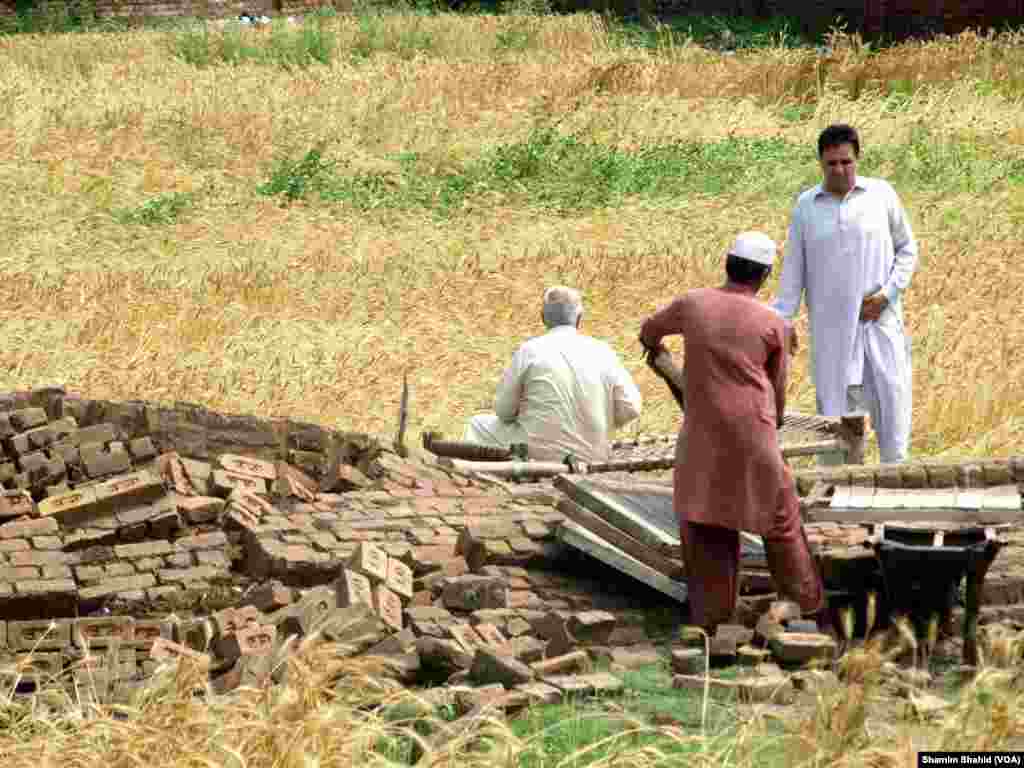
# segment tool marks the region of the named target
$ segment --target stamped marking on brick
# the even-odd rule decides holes
[[[360,542],[348,564],[349,568],[370,577],[378,582],[386,581],[388,573],[388,555],[379,547],[369,542]]]
[[[401,600],[397,595],[382,584],[374,588],[374,606],[381,619],[390,627],[398,631],[403,629],[403,617]]]
[[[233,454],[222,454],[219,460],[223,469],[236,474],[247,475],[272,481],[277,478],[277,471],[275,465],[271,462]]]
[[[338,606],[344,608],[361,603],[373,607],[373,599],[372,586],[368,577],[361,573],[347,569],[342,569],[335,583],[337,595]]]

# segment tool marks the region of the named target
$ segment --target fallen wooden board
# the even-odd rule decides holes
[[[677,535],[668,534],[664,520],[657,524],[636,514],[627,508],[611,495],[592,484],[560,474],[554,481],[555,487],[565,493],[574,501],[638,541],[653,546],[666,545],[677,547],[681,544]]]
[[[671,579],[636,559],[590,532],[581,526],[571,521],[564,521],[559,528],[557,534],[559,540],[630,576],[660,592],[684,603],[687,598],[687,585],[682,581]]]
[[[554,484],[575,502],[607,523],[664,556],[673,557],[680,552],[679,523],[672,505],[672,486],[668,484],[608,481],[597,478],[571,478],[563,476],[556,479]],[[764,549],[761,537],[741,531],[742,547],[741,562],[748,567],[764,567]],[[625,499],[633,506],[632,510],[625,505]]]
[[[668,577],[672,578],[680,573],[681,564],[673,562],[655,550],[643,544],[580,505],[568,498],[562,498],[557,505],[558,510],[567,516],[570,520],[639,561]]]

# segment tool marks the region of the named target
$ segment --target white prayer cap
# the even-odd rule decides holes
[[[765,266],[773,268],[777,249],[776,243],[765,234],[758,232],[746,232],[739,234],[728,254]]]

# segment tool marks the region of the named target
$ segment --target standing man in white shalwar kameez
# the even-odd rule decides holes
[[[856,129],[840,123],[826,128],[819,137],[818,150],[823,176],[823,183],[801,193],[793,210],[777,298],[772,306],[787,320],[797,315],[805,291],[809,311],[812,367],[819,413],[830,418],[867,412],[878,440],[881,462],[903,462],[908,456],[912,410],[912,379],[909,341],[904,326],[901,296],[909,285],[917,264],[918,250],[907,215],[894,188],[884,180],[856,175],[860,144]],[[842,462],[842,455],[822,457],[823,465]]]
[[[608,460],[610,450],[610,433],[640,416],[642,404],[641,395],[631,376],[608,344],[577,332],[584,312],[580,294],[573,289],[557,285],[544,292],[542,317],[547,333],[524,342],[516,351],[497,388],[494,413],[473,416],[467,426],[462,440],[480,445],[502,447],[525,443],[531,460],[562,461],[570,457],[589,463]]]

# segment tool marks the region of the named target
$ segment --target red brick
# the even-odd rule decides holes
[[[14,490],[10,491],[0,491],[0,518],[11,517],[15,517],[33,514],[35,507],[31,497],[26,491],[20,490]]]
[[[79,566],[75,568],[76,577],[83,582],[88,582],[99,581],[105,578],[106,574],[104,567],[99,565],[93,566]]]
[[[150,588],[145,590],[146,598],[149,602],[154,602],[164,598],[170,597],[183,590],[181,584],[170,584]]]
[[[152,574],[139,574],[134,576],[108,579],[96,586],[79,589],[79,598],[85,600],[98,598],[116,594],[119,592],[132,591],[156,586],[156,577]]]
[[[344,608],[360,603],[374,607],[372,587],[369,579],[363,574],[346,569],[342,569],[335,583],[337,594],[337,603],[339,607]]]
[[[217,520],[225,508],[225,501],[216,497],[200,496],[179,496],[176,501],[178,510],[190,524],[196,525]]]
[[[161,479],[146,470],[137,472],[123,475],[93,486],[99,503],[113,507],[119,507],[128,503],[139,504],[155,501],[166,494]]]
[[[213,486],[222,493],[227,494],[240,490],[259,495],[268,495],[268,485],[265,479],[219,469],[213,472]]]
[[[202,550],[195,553],[196,559],[199,566],[209,566],[217,568],[221,570],[228,570],[231,566],[231,562],[225,554],[219,551],[207,550]]]
[[[361,542],[347,565],[350,569],[363,574],[375,580],[380,581],[386,580],[388,573],[388,556],[377,546],[368,542]]]
[[[16,520],[0,525],[0,540],[4,539],[25,538],[36,536],[54,535],[59,533],[59,526],[55,520],[48,518],[28,520]]]
[[[181,569],[188,568],[195,564],[192,551],[186,550],[187,551],[176,552],[172,555],[165,556],[163,560],[169,568],[177,568]]]
[[[118,545],[114,547],[116,557],[127,559],[145,557],[157,557],[169,554],[174,552],[175,548],[170,542],[164,541],[147,541],[142,543]]]
[[[403,617],[401,600],[397,595],[385,586],[381,584],[374,588],[374,608],[382,620],[392,628],[399,631],[403,629]]]
[[[243,656],[266,655],[273,651],[277,628],[273,625],[264,625],[256,623],[251,623],[236,630],[226,637],[222,638],[217,645],[218,655],[227,660],[232,660]]]
[[[275,492],[282,496],[292,496],[308,502],[315,502],[319,489],[318,484],[307,474],[301,470],[285,462],[278,462],[276,466],[277,478],[275,486]]]
[[[204,534],[194,534],[190,536],[180,538],[175,541],[176,547],[180,549],[211,549],[225,547],[228,543],[227,536],[222,532],[218,531]]]
[[[31,540],[33,548],[40,550],[50,550],[61,549],[63,545],[63,542],[61,538],[57,536],[41,536],[39,537],[35,537]]]
[[[14,582],[23,580],[40,578],[41,574],[39,568],[34,566],[23,566],[19,567],[0,567],[0,581],[9,582]]]
[[[153,643],[157,638],[172,639],[173,625],[171,621],[155,619],[135,619],[131,646],[137,649],[145,649],[148,653]]]
[[[444,545],[440,546],[429,546],[413,547],[403,560],[412,567],[415,576],[438,568],[444,563],[453,559],[455,555],[455,545]]]
[[[30,621],[7,621],[7,644],[10,649],[32,651],[38,649],[42,650],[51,649],[62,649],[71,643],[71,622],[67,620],[34,620]]]
[[[224,469],[231,473],[266,479],[272,481],[277,478],[277,471],[274,463],[249,457],[232,454],[224,454],[219,457],[219,462]]]
[[[156,660],[187,659],[198,663],[202,666],[208,666],[211,658],[206,654],[194,650],[186,646],[173,642],[162,637],[154,638],[150,653],[151,657]]]
[[[222,569],[215,568],[210,566],[198,566],[196,567],[181,569],[163,569],[158,572],[158,576],[161,583],[187,583],[215,578],[219,575],[223,573]]]
[[[16,584],[16,590],[19,595],[34,596],[62,594],[67,595],[74,594],[77,588],[74,580],[68,579],[40,579],[38,580],[31,580],[21,581]]]
[[[117,562],[104,565],[105,575],[113,577],[119,577],[130,576],[135,573],[135,569],[129,562]]]
[[[135,640],[135,623],[133,618],[129,616],[110,616],[97,618],[82,618],[77,620],[72,629],[72,641],[79,647],[106,647],[115,641],[119,643],[129,643]]]
[[[73,564],[77,558],[74,554],[61,551],[34,550],[12,552],[9,556],[9,560],[12,566],[45,566]]]

